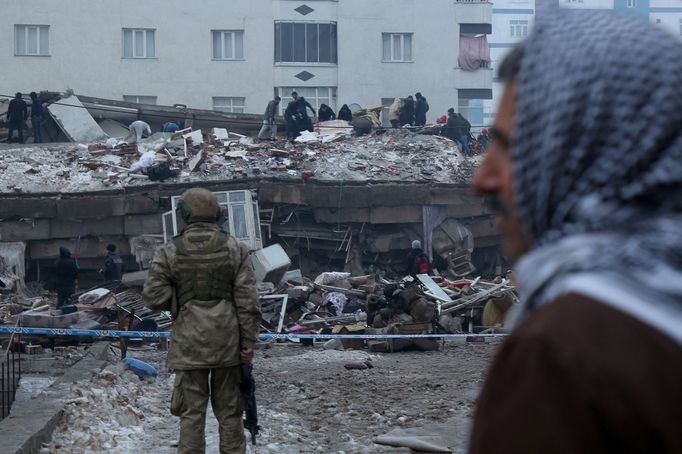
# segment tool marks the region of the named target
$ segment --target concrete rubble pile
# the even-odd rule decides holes
[[[15,292],[3,294],[0,299],[0,322],[4,325],[61,329],[95,329],[114,330],[118,329],[147,331],[168,330],[171,324],[170,315],[164,312],[152,311],[144,307],[141,294],[119,283],[112,282],[96,288],[77,293],[71,297],[67,304],[58,309],[54,307],[55,299],[50,292],[44,291],[32,297],[22,293]]]
[[[465,183],[469,180],[477,158],[465,158],[452,140],[438,136],[419,135],[405,130],[381,130],[379,134],[351,137],[348,129],[331,126],[318,132],[304,134],[293,144],[282,142],[255,143],[251,138],[216,127],[208,134],[190,128],[174,133],[158,133],[137,143],[115,138],[87,144],[57,144],[0,150],[0,192],[82,192],[148,184],[152,181],[184,182],[260,178],[294,181],[400,181]]]
[[[414,278],[410,276],[391,281],[377,275],[352,276],[343,272],[324,272],[313,280],[302,276],[299,270],[289,271],[281,280],[277,278],[258,284],[262,316],[261,332],[285,334],[421,334],[498,332],[502,330],[506,313],[518,299],[515,289],[508,279],[499,277],[492,281],[473,279],[450,280],[441,276],[418,275]],[[325,344],[325,348],[352,349],[368,348],[376,352],[392,352],[406,349],[437,350],[440,343],[430,338],[371,340],[349,338],[340,340],[334,339]],[[312,345],[312,340],[302,340]]]

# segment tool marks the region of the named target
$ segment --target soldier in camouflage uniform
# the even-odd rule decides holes
[[[176,374],[171,406],[171,414],[182,417],[178,454],[205,453],[204,430],[207,404],[210,396],[212,408],[219,423],[220,454],[243,453],[245,449],[242,419],[244,404],[239,387],[241,380],[240,364],[251,362],[260,319],[253,267],[246,247],[221,230],[216,223],[219,209],[215,196],[207,190],[194,188],[182,194],[176,211],[188,223],[183,232],[156,252],[143,293],[145,305],[151,309],[171,310],[174,318],[167,364]]]

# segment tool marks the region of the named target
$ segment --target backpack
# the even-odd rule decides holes
[[[429,274],[429,263],[430,265],[429,259],[427,255],[422,253],[415,257],[414,268],[416,274]]]

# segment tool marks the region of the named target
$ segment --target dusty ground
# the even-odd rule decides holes
[[[490,340],[484,343],[448,342],[444,351],[383,354],[371,354],[365,351],[333,351],[281,345],[258,351],[255,366],[260,423],[263,429],[256,448],[249,447],[250,453],[354,453],[409,452],[375,445],[371,440],[396,428],[430,427],[437,423],[452,424],[457,440],[451,446],[455,452],[463,452],[466,428],[483,374],[500,342]],[[130,355],[155,364],[161,372],[155,381],[140,381],[128,371],[123,372],[118,364],[112,364],[90,382],[74,388],[67,407],[65,420],[43,453],[174,453],[179,421],[168,412],[173,376],[163,370],[164,352],[138,351]],[[217,425],[210,414],[207,425],[207,454],[217,453]],[[374,367],[368,370],[345,370],[344,363],[370,359]]]

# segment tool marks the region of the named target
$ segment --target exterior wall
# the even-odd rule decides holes
[[[508,52],[516,46],[524,38],[512,36],[511,29],[511,21],[528,21],[528,33],[532,26],[535,10],[535,0],[493,0],[492,18],[493,30],[490,42],[493,78],[492,89],[494,99],[484,102],[484,121],[486,125],[492,124],[496,110],[505,85],[497,79],[497,71],[500,64]]]
[[[431,0],[427,9],[420,0],[297,0],[206,0],[196,3],[173,0],[137,2],[132,0],[71,0],[64,2],[49,0],[6,0],[0,20],[0,67],[8,68],[0,82],[0,94],[45,90],[64,91],[69,88],[82,95],[122,100],[123,95],[156,96],[160,105],[185,104],[190,107],[212,109],[214,97],[244,97],[246,113],[261,113],[278,87],[336,87],[337,105],[357,103],[364,107],[380,105],[382,98],[403,97],[420,91],[428,98],[431,108],[428,116],[431,121],[457,103],[457,87],[463,83],[472,88],[491,89],[490,69],[480,69],[480,78],[461,74],[457,66],[459,23],[491,23],[491,3]],[[274,21],[337,22],[338,64],[274,64]],[[14,56],[14,24],[49,25],[49,56]],[[235,61],[212,60],[211,30],[244,30],[244,59]],[[123,28],[155,29],[155,57],[147,59],[123,59]],[[382,32],[409,32],[414,34],[412,45],[413,63],[382,63]],[[305,70],[315,75],[305,83],[294,76]],[[295,10],[306,4],[314,11],[304,15]]]

